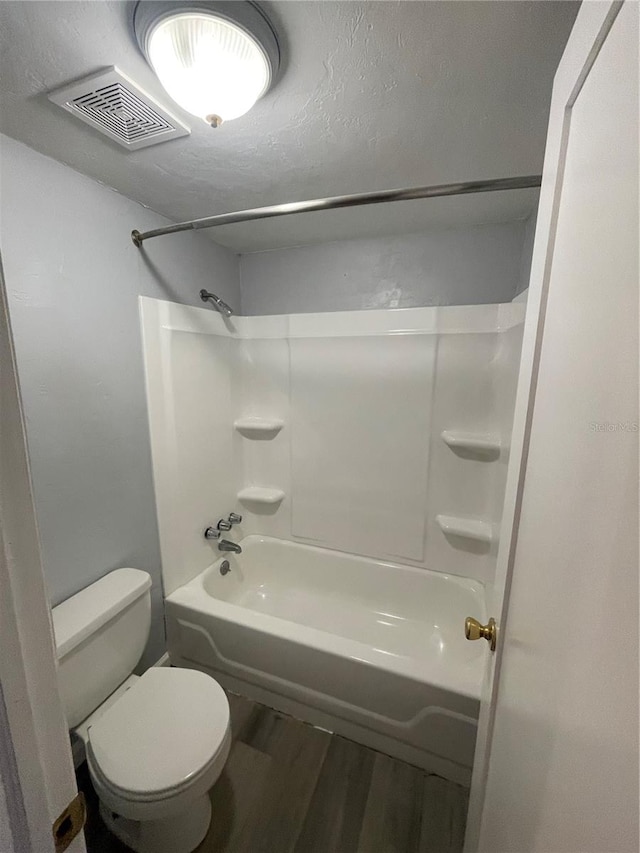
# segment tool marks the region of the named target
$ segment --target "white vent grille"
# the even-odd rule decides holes
[[[100,131],[129,150],[134,150],[189,134],[190,130],[114,67],[106,71],[91,76],[50,94],[48,98],[83,121]]]

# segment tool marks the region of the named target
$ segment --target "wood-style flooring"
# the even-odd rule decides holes
[[[229,694],[234,742],[226,767],[211,793],[213,815],[211,827],[197,853],[458,853],[462,852],[468,795],[464,788],[338,736],[319,730],[244,698]],[[89,817],[86,832],[88,853],[127,853],[127,849],[105,829],[97,812],[97,802],[84,764],[79,773],[79,784],[88,799]]]

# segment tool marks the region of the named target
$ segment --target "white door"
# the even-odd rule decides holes
[[[494,615],[501,626],[497,653],[489,663],[482,708],[465,850],[513,853],[624,853],[638,850],[638,164],[638,2],[599,2],[583,3],[556,76],[547,143],[516,412]]]
[[[77,793],[68,732],[58,691],[53,634],[49,605],[45,591],[31,491],[24,430],[2,270],[0,265],[0,853],[54,853],[53,824]],[[85,852],[84,835],[80,832],[67,848],[71,853]],[[67,822],[59,826],[59,837],[68,838]],[[73,824],[80,824],[77,808],[73,813]]]

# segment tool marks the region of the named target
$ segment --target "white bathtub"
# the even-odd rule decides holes
[[[482,586],[471,580],[259,536],[247,536],[241,543],[242,555],[225,554],[206,571],[167,597],[166,608],[169,651],[172,662],[209,671],[226,687],[459,782],[468,783],[473,756],[485,646],[464,640],[464,620],[467,615],[486,616]],[[222,577],[219,564],[227,558],[232,571]]]

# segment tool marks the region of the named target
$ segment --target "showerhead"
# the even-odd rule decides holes
[[[210,301],[214,304],[218,311],[225,317],[231,317],[234,313],[233,309],[215,294],[203,289],[200,292],[200,297],[203,302]]]

